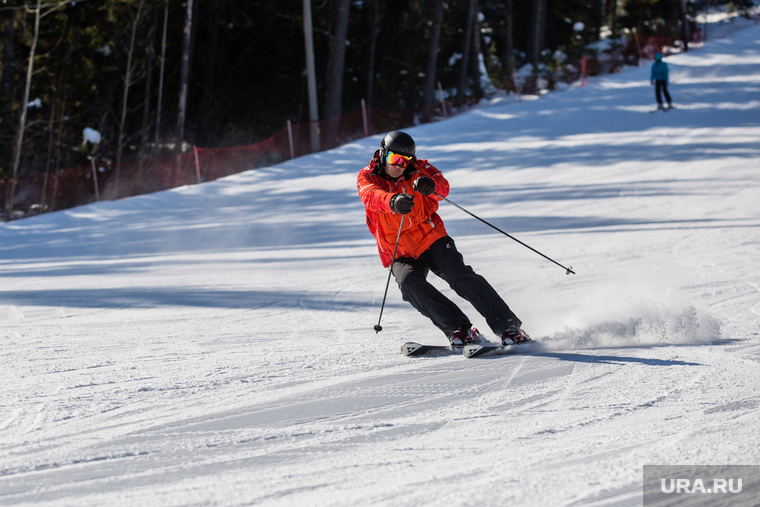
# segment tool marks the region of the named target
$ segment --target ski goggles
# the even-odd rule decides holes
[[[387,158],[388,163],[392,165],[404,166],[407,165],[412,158],[411,156],[402,155],[389,151]]]

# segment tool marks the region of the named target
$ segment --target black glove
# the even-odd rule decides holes
[[[426,196],[431,194],[436,191],[436,186],[434,181],[430,178],[424,175],[418,177],[415,181],[413,186],[414,190]]]
[[[396,194],[391,197],[390,203],[390,207],[393,211],[404,215],[410,213],[414,205],[414,199],[412,195],[406,194]]]

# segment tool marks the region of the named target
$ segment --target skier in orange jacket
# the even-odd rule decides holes
[[[466,265],[453,240],[447,233],[443,222],[437,212],[441,198],[448,196],[450,185],[441,172],[426,160],[416,158],[416,144],[410,135],[401,131],[394,131],[387,134],[369,164],[357,176],[357,186],[360,197],[365,206],[367,225],[376,240],[383,267],[389,267],[399,286],[403,299],[432,321],[449,339],[452,345],[459,346],[480,341],[482,337],[462,310],[427,281],[427,274],[431,271],[447,282],[458,295],[471,303],[485,319],[492,331],[501,338],[503,345],[530,340],[521,327],[522,323],[488,282]],[[394,246],[397,254],[393,260]]]

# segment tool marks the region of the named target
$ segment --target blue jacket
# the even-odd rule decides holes
[[[651,71],[651,77],[650,79],[653,84],[656,81],[665,81],[666,85],[668,82],[668,66],[665,62],[661,61],[656,61],[652,64]]]

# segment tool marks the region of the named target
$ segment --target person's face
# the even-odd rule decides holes
[[[408,157],[390,152],[389,151],[386,161],[386,171],[390,177],[397,178],[401,176],[411,161],[411,157]]]

